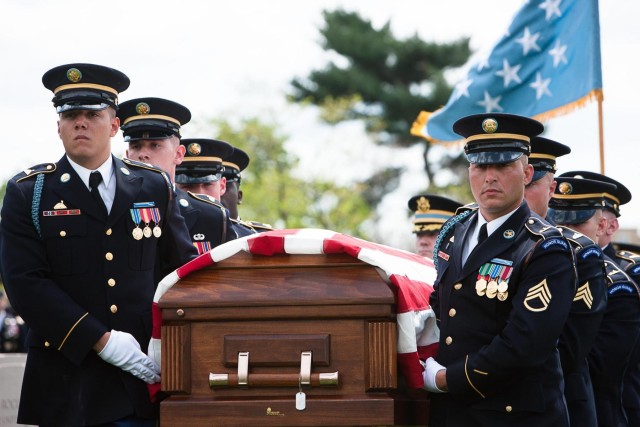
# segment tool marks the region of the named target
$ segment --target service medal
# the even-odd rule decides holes
[[[497,296],[498,300],[503,301],[505,301],[506,300],[508,296],[508,292],[504,291],[506,292],[498,292]]]
[[[475,285],[476,291],[478,296],[484,296],[485,292],[487,288],[487,284],[486,279],[482,278],[478,280],[477,280]]]
[[[153,229],[153,235],[157,238],[161,237],[162,233],[162,231],[160,227],[159,226],[155,226]]]
[[[505,293],[508,289],[508,283],[505,281],[501,281],[498,286],[497,290],[501,293]]]
[[[137,227],[132,231],[132,235],[135,240],[141,240],[143,237],[143,231],[138,227]]]
[[[149,238],[152,236],[152,232],[151,228],[147,225],[146,225],[143,230],[143,233],[144,237]]]
[[[491,280],[487,285],[486,296],[491,299],[495,297],[496,297],[498,286],[497,282],[495,280]]]

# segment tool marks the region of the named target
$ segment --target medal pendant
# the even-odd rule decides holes
[[[143,236],[143,231],[138,227],[137,227],[132,231],[132,235],[135,240],[141,240]]]
[[[159,226],[155,226],[153,229],[153,235],[157,238],[158,238],[162,235],[162,231],[160,227]]]
[[[503,301],[505,301],[506,300],[508,296],[508,292],[504,291],[506,292],[499,292],[497,295],[498,300]]]
[[[152,233],[152,232],[151,228],[147,225],[143,230],[144,237],[149,238],[151,237]]]
[[[486,288],[487,288],[487,284],[486,280],[483,278],[476,281],[476,286],[475,284],[476,291],[478,296],[484,296]]]
[[[492,298],[496,297],[498,285],[496,281],[492,280],[488,283],[487,287],[486,294],[487,297],[492,299]]]
[[[502,280],[499,284],[497,289],[499,293],[504,293],[508,290],[508,286],[507,282],[503,281]]]

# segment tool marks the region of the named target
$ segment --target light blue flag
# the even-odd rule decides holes
[[[471,66],[466,76],[457,83],[447,105],[432,113],[422,112],[413,125],[412,134],[424,137],[433,141],[456,141],[462,138],[451,130],[456,119],[472,114],[498,112],[516,114],[535,118],[543,121],[552,117],[567,113],[593,99],[602,100],[602,84],[598,5],[597,0],[529,0],[516,15],[507,32],[492,50],[488,57]]]

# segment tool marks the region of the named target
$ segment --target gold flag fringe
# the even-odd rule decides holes
[[[591,90],[588,94],[577,100],[546,112],[533,116],[533,118],[544,123],[549,120],[572,112],[579,108],[583,108],[588,103],[596,100],[600,102],[604,100],[603,90],[600,88]],[[423,132],[429,119],[435,112],[421,111],[413,123],[409,134],[425,139],[433,144],[443,145],[458,146],[462,145],[463,140],[447,141],[440,140],[430,137]]]

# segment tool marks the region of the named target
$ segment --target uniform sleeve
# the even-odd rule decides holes
[[[522,267],[517,275],[510,280],[516,279],[518,284],[509,315],[501,332],[486,345],[447,366],[446,376],[449,392],[459,398],[469,400],[479,400],[496,394],[526,369],[542,365],[551,357],[557,357],[556,348],[557,342],[568,315],[575,292],[576,279],[572,251],[564,238],[556,238],[550,242],[536,246],[527,265]]]
[[[31,198],[27,196],[13,180],[8,183],[1,213],[0,230],[0,261],[4,285],[13,307],[25,321],[31,330],[50,344],[51,348],[59,351],[76,364],[80,364],[92,347],[108,329],[79,305],[63,290],[59,284],[49,279],[51,270],[47,260],[44,244],[38,235],[31,216]]]

